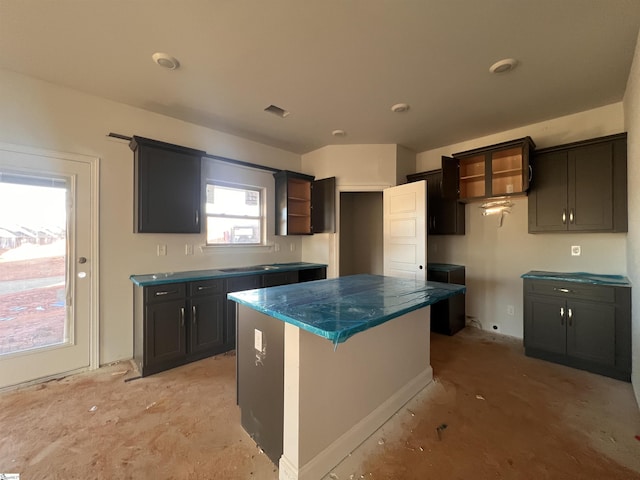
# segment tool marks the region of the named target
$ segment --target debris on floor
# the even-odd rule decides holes
[[[97,410],[97,406],[95,405],[93,405],[89,410],[89,412],[95,412]]]
[[[447,428],[447,424],[443,423],[444,424],[440,424],[436,429],[438,437],[438,440],[442,441],[442,432]],[[422,447],[421,450],[422,452]]]
[[[485,398],[481,395],[476,395],[476,399],[481,400],[485,400]]]

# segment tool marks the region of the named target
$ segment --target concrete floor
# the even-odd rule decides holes
[[[523,356],[521,341],[468,328],[453,337],[432,336],[434,381],[326,478],[337,479],[602,479],[640,479],[640,416],[630,384]],[[22,479],[254,479],[275,480],[278,471],[239,426],[239,411],[235,404],[235,356],[223,355],[142,379],[123,381],[136,375],[127,361],[92,372],[0,394],[0,473],[21,473]],[[335,392],[337,401],[349,392]]]

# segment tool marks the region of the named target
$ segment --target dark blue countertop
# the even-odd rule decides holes
[[[397,317],[466,291],[466,286],[428,281],[419,281],[374,275],[356,275],[331,279],[230,293],[228,298],[262,313],[291,324],[329,340],[336,344],[343,342],[355,334],[371,328]]]
[[[618,286],[631,287],[631,284],[628,278],[624,276],[614,275],[605,275],[582,272],[559,272],[537,271],[531,271],[522,275],[521,278],[544,280],[552,280],[592,284],[601,285]]]
[[[243,267],[233,267],[216,269],[176,272],[157,273],[153,274],[131,275],[130,279],[136,286],[148,286],[193,281],[212,279],[264,273],[271,273],[285,271],[301,270],[326,267],[326,264],[320,264],[304,262],[294,262],[290,263],[268,264]]]

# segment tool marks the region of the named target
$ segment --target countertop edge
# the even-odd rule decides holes
[[[569,282],[594,285],[624,287],[632,287],[631,282],[626,276],[606,274],[598,274],[586,272],[563,272],[541,271],[531,271],[521,275],[521,278],[526,279],[557,281]]]
[[[328,268],[327,264],[320,264],[303,262],[297,263],[289,264],[263,264],[261,265],[275,266],[278,268],[248,270],[236,272],[224,272],[223,269],[212,269],[187,271],[166,273],[144,274],[132,274],[129,278],[134,285],[142,287],[186,282],[203,280],[220,279],[251,275],[275,273],[287,271],[295,271],[312,269],[317,268]],[[142,278],[145,277],[151,277],[156,274],[159,278]],[[167,275],[177,275],[174,277]]]

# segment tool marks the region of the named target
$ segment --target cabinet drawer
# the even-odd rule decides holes
[[[571,299],[577,299],[590,300],[596,302],[600,302],[615,303],[615,288],[607,286],[586,284],[571,282],[547,281],[539,281],[526,279],[524,283],[526,293],[542,295],[548,295]]]
[[[205,280],[190,282],[188,284],[188,288],[189,296],[200,296],[205,295],[220,294],[224,293],[224,279],[208,279],[210,280]]]
[[[185,283],[176,283],[174,284],[157,285],[155,286],[145,287],[145,301],[149,303],[179,299],[185,297]]]

